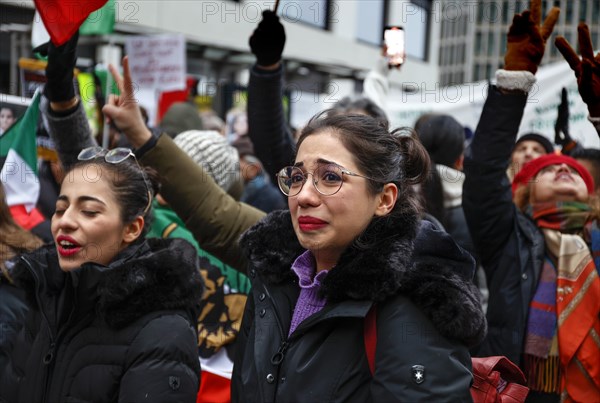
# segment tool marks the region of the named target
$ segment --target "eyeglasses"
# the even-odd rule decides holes
[[[343,177],[344,175],[360,177],[371,180],[373,179],[350,171],[335,164],[321,164],[311,173],[305,172],[298,167],[292,166],[283,167],[277,174],[278,184],[280,189],[286,196],[291,197],[295,196],[299,194],[308,178],[309,173],[313,178],[312,183],[317,191],[322,195],[329,196],[336,194],[341,188],[344,181]]]
[[[107,150],[99,146],[94,146],[82,149],[78,156],[78,160],[82,161],[86,161],[101,157],[103,157],[106,162],[112,164],[118,164],[124,161],[131,156],[137,165],[143,178],[146,187],[148,198],[148,203],[143,212],[144,216],[149,210],[153,199],[151,189],[145,174],[135,155],[131,149],[122,147]]]

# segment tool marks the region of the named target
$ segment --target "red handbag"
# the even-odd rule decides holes
[[[476,357],[472,358],[473,375],[474,379],[471,389],[471,394],[475,403],[492,403],[496,402],[511,403],[524,402],[530,389],[523,385],[526,381],[523,373],[516,365],[507,358],[503,356],[491,356],[489,357]]]

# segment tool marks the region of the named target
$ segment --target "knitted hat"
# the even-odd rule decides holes
[[[563,163],[576,170],[584,181],[586,185],[588,193],[594,193],[594,182],[592,177],[588,171],[574,159],[566,155],[550,153],[532,160],[525,164],[523,167],[515,177],[512,184],[512,192],[515,193],[520,186],[525,186],[537,175],[539,171],[548,166],[553,165],[561,164]]]
[[[239,180],[239,158],[237,150],[228,144],[227,140],[216,131],[205,131],[191,130],[180,134],[173,140],[179,148],[180,148],[198,164],[206,170],[220,187],[227,191]]]
[[[421,142],[428,152],[434,163],[451,167],[460,157],[464,153],[465,131],[462,125],[452,117],[448,115],[440,115],[432,114],[419,119],[415,125],[415,130]]]
[[[192,105],[186,102],[178,102],[171,105],[161,120],[160,125],[163,131],[173,138],[179,135],[180,133],[191,130],[202,130],[203,126],[201,118],[197,109]]]
[[[516,142],[515,146],[523,141],[534,141],[542,145],[546,152],[547,153],[554,153],[554,147],[550,140],[546,137],[540,134],[534,133],[528,133],[519,137]]]

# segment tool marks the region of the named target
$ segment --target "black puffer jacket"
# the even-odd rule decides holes
[[[382,220],[369,226],[364,235],[366,240],[377,235],[377,248],[366,250],[351,246],[325,278],[321,289],[328,302],[323,309],[300,324],[293,334],[287,337],[299,290],[296,277],[291,268],[294,259],[303,252],[294,233],[289,212],[273,212],[247,232],[242,239],[252,265],[249,273],[253,284],[252,296],[248,300],[239,339],[240,350],[234,366],[232,385],[233,402],[338,402],[355,401],[359,402],[422,401],[470,401],[469,385],[472,379],[468,346],[480,341],[485,333],[485,321],[475,289],[463,275],[473,275],[474,260],[456,245],[446,233],[433,230],[430,223],[420,229],[414,254],[413,245],[417,224],[415,218],[404,221]],[[369,370],[364,344],[364,318],[375,301],[377,312],[377,342],[374,378]],[[417,383],[413,368],[424,366],[425,380]]]
[[[22,257],[12,273],[16,284],[25,289],[30,309],[26,323],[16,343],[8,367],[1,370],[0,400],[11,402],[195,402],[200,372],[195,333],[198,302],[203,290],[201,277],[196,265],[197,257],[194,248],[184,240],[148,240],[130,246],[108,267],[87,263],[77,270],[65,273],[58,266],[55,247],[48,246]]]
[[[478,356],[504,355],[514,362],[519,364],[523,347],[530,301],[538,284],[544,257],[544,241],[543,236],[532,220],[520,213],[512,200],[511,184],[506,173],[527,99],[527,93],[510,93],[504,94],[495,87],[490,88],[474,138],[465,155],[465,168],[466,178],[463,189],[463,206],[468,225],[479,257],[486,273],[489,295],[487,315],[489,330],[484,342],[475,350]]]

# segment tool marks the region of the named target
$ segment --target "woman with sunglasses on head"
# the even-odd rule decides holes
[[[13,402],[68,401],[109,402],[121,401],[194,402],[198,388],[200,368],[197,355],[196,332],[197,305],[203,289],[195,249],[183,240],[144,239],[152,198],[157,186],[151,174],[142,170],[129,149],[104,150],[98,146],[81,151],[78,161],[66,171],[52,220],[52,232],[55,243],[22,256],[12,268],[10,274],[15,284],[25,291],[29,305],[29,314],[16,342],[8,366],[1,369],[0,400]]]

